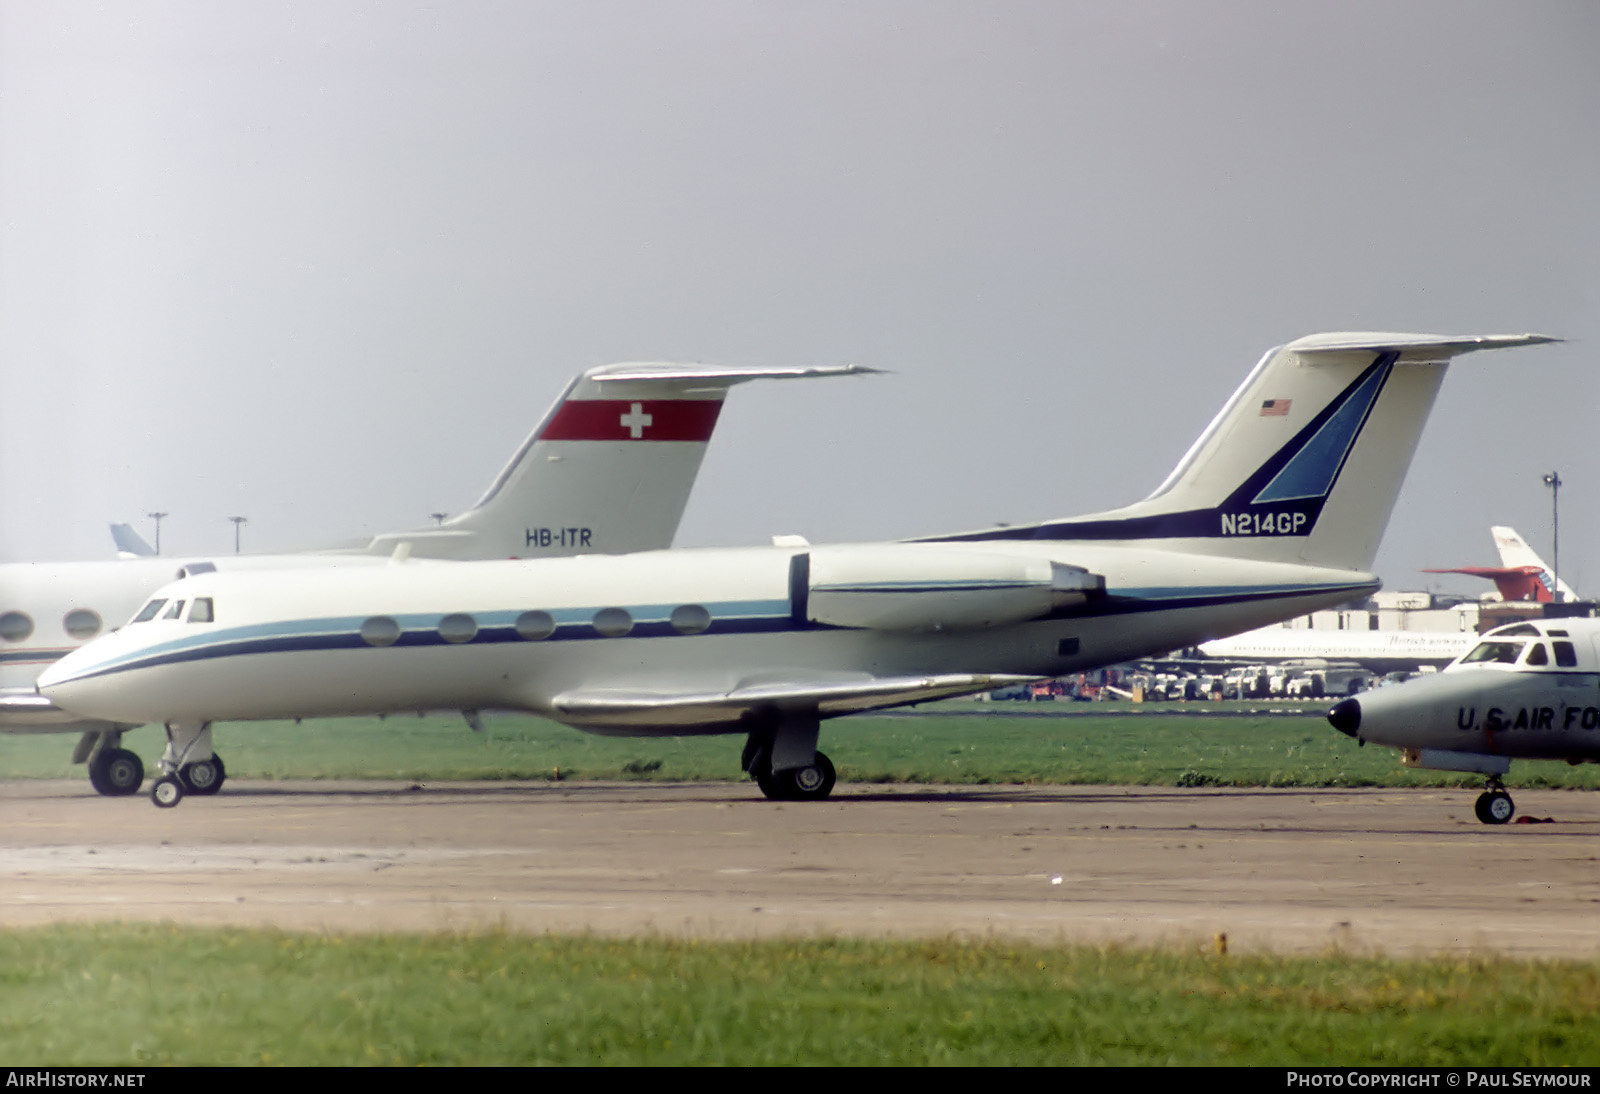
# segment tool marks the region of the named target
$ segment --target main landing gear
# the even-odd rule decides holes
[[[168,742],[160,763],[163,774],[151,786],[151,801],[160,808],[174,808],[188,794],[207,796],[217,794],[227,777],[222,759],[211,750],[211,723],[169,723],[166,727]]]
[[[1515,807],[1510,795],[1506,792],[1499,775],[1490,775],[1487,780],[1487,790],[1477,798],[1475,805],[1475,815],[1484,824],[1505,824],[1511,820],[1515,812]]]
[[[98,793],[108,796],[124,796],[136,794],[143,783],[145,772],[143,762],[136,753],[117,747],[102,749],[89,760],[88,771],[91,784]]]
[[[815,749],[820,721],[815,713],[797,715],[786,714],[762,720],[750,732],[742,758],[742,768],[754,779],[764,795],[773,801],[819,801],[828,798],[836,784],[836,771],[828,757]]]

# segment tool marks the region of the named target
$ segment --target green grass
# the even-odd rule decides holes
[[[995,943],[844,941],[688,942],[481,935],[331,936],[169,927],[78,926],[0,932],[0,1058],[13,1065],[275,1064],[885,1064],[1565,1065],[1593,1064],[1600,1039],[1600,966],[1591,963],[1242,957],[1088,947],[1058,948]]]
[[[952,783],[1330,786],[1481,785],[1476,776],[1404,769],[1391,748],[1361,748],[1326,725],[1319,704],[1302,717],[1268,717],[1242,710],[1227,716],[1192,717],[1167,713],[1146,717],[1103,715],[1081,705],[1006,705],[1015,714],[1071,710],[1056,716],[996,716],[983,713],[988,706],[968,703],[933,706],[948,716],[917,717],[862,716],[831,721],[823,727],[822,744],[846,781]],[[475,735],[456,717],[365,719],[223,724],[215,738],[232,778],[371,778],[416,780],[579,778],[583,779],[738,780],[741,737],[657,738],[600,738],[530,716],[487,717],[487,732]],[[69,762],[73,738],[62,736],[0,736],[0,777],[83,777],[84,769]],[[1521,762],[1512,767],[1513,785],[1600,788],[1600,766]],[[146,726],[124,738],[152,770],[161,748],[160,730]]]

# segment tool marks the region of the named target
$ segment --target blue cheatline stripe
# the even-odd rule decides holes
[[[471,641],[451,644],[437,632],[439,622],[447,613],[390,615],[403,626],[401,636],[390,646],[373,646],[360,636],[360,625],[372,616],[283,621],[214,631],[168,642],[108,659],[67,679],[80,680],[156,666],[257,654],[336,650],[545,643],[568,641],[617,641],[631,638],[688,637],[852,629],[794,620],[787,601],[731,602],[729,606],[750,610],[763,603],[770,614],[714,618],[709,628],[698,635],[684,635],[662,618],[638,622],[626,636],[605,636],[594,630],[591,621],[597,609],[560,609],[548,612],[553,616],[584,617],[581,623],[559,621],[555,633],[544,639],[524,639],[513,625],[524,609],[470,613],[481,623]],[[1136,614],[1239,603],[1252,603],[1330,593],[1351,594],[1373,590],[1375,582],[1333,586],[1321,585],[1258,587],[1214,586],[1191,589],[1173,587],[1121,590],[1070,612],[1070,618]]]
[[[0,666],[26,664],[50,663],[60,659],[78,647],[67,647],[63,648],[33,648],[0,652]]]

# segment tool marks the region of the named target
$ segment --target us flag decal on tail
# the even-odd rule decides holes
[[[1286,416],[1291,408],[1292,399],[1270,399],[1264,401],[1259,412],[1259,416]]]

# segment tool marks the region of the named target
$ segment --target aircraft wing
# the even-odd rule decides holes
[[[63,710],[33,688],[0,688],[0,730],[13,733],[78,731],[82,730],[118,728],[112,723],[91,719],[82,719]]]
[[[993,674],[943,674],[931,676],[791,678],[740,683],[726,690],[661,690],[614,687],[577,689],[557,695],[551,702],[557,716],[581,725],[700,726],[722,725],[737,722],[744,714],[767,710],[816,710],[822,718],[980,692],[1042,679],[1036,676]]]

